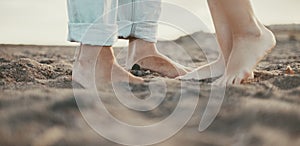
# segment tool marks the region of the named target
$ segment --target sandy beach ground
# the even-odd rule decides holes
[[[255,69],[255,78],[242,85],[227,86],[224,101],[218,115],[210,127],[204,132],[198,132],[199,121],[209,97],[211,91],[210,87],[212,80],[194,81],[184,81],[185,87],[180,87],[182,82],[164,77],[152,72],[142,77],[149,79],[156,77],[165,82],[167,86],[166,96],[160,106],[153,110],[144,113],[130,110],[121,105],[116,98],[113,91],[108,89],[101,91],[101,99],[110,113],[119,119],[130,124],[143,125],[149,125],[168,117],[176,106],[180,95],[178,89],[182,89],[186,94],[185,100],[194,97],[198,97],[198,105],[191,119],[177,134],[163,142],[156,144],[162,146],[294,146],[300,146],[300,42],[299,31],[294,29],[286,30],[286,27],[271,27],[277,35],[277,46]],[[73,58],[76,46],[48,46],[0,45],[0,146],[61,146],[72,145],[76,146],[119,145],[105,139],[99,135],[86,123],[79,110],[74,97],[71,78]],[[158,47],[160,51],[181,64],[193,67],[207,63],[207,58],[213,59],[218,56],[214,36],[200,32],[191,35],[201,41],[202,50],[188,37],[182,37],[173,42],[159,42]],[[133,93],[139,97],[144,98],[150,94],[147,85],[132,87]],[[118,57],[120,64],[124,65],[126,48],[116,48],[115,53]],[[88,111],[92,112],[97,110],[92,101],[83,106]],[[126,133],[126,131],[114,131],[120,134],[126,135],[130,138],[139,138],[138,134]],[[80,93],[81,98],[85,98],[89,95],[82,89],[74,89]],[[181,49],[174,51],[175,46],[181,46],[191,58],[186,58]],[[188,103],[181,108],[191,108]],[[106,123],[98,123],[103,125],[110,126]],[[204,57],[203,51],[209,55]],[[123,97],[130,93],[124,92]],[[157,89],[158,93],[163,91]]]

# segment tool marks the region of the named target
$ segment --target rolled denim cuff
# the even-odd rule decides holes
[[[137,38],[142,39],[149,42],[157,42],[157,31],[158,25],[157,23],[149,22],[135,22],[123,20],[124,21],[118,21],[119,29],[119,37],[122,38],[126,38],[133,37]]]
[[[72,42],[78,42],[84,44],[102,46],[110,46],[114,45],[117,41],[118,31],[118,26],[115,24],[106,24],[80,23],[69,23],[68,36],[68,40]]]
[[[118,32],[119,38],[126,38],[130,37],[132,29],[132,25],[133,23],[132,21],[122,20],[123,21],[119,21],[117,22],[119,27],[117,28],[119,29]]]
[[[147,22],[141,22],[137,23],[134,23],[133,26],[132,34],[134,37],[142,39],[149,42],[157,42],[157,33],[158,25],[157,23]]]

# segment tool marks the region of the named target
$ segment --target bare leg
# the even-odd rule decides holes
[[[240,84],[243,80],[247,78],[251,75],[252,71],[259,61],[274,47],[276,42],[273,33],[260,23],[255,16],[250,2],[249,0],[228,0],[219,2],[223,4],[222,5],[224,10],[231,28],[232,36],[233,41],[231,54],[230,54],[226,68],[226,71],[223,77],[218,80],[217,83],[224,84]]]
[[[221,5],[220,0],[208,0],[208,2],[210,10],[213,20],[216,32],[217,39],[222,52],[219,56],[217,60],[213,62],[206,65],[200,67],[191,72],[186,74],[186,75],[179,77],[179,79],[199,79],[199,80],[208,78],[221,76],[224,73],[226,64],[230,55],[232,47],[232,35],[228,20],[227,19],[222,6]],[[198,74],[197,76],[195,75]]]
[[[113,53],[112,47],[95,46],[85,45],[81,45],[80,51],[77,58],[73,68],[73,74],[72,78],[77,82],[84,86],[84,87],[89,86],[90,83],[89,83],[85,80],[84,79],[92,75],[91,72],[93,71],[94,65],[93,65],[96,60],[95,77],[97,83],[102,84],[106,83],[110,83],[113,81],[117,82],[121,81],[136,83],[142,83],[143,79],[132,75],[121,67],[118,64],[115,59],[115,57]]]
[[[256,65],[275,45],[275,40],[274,36],[271,31],[270,31],[257,20],[252,9],[251,4],[249,0],[232,0],[224,1],[212,0],[208,1],[213,18],[216,30],[218,41],[221,48],[226,65],[226,70],[225,74],[222,78],[217,81],[217,83],[224,84],[239,84],[245,79],[253,75],[252,70]],[[186,79],[190,79],[196,76],[191,73],[197,73],[199,74],[197,79],[201,79],[213,77],[223,73],[217,71],[223,70],[222,64],[220,56],[218,60],[210,64],[203,66],[188,74],[180,78]],[[211,75],[209,69],[211,67]]]
[[[138,64],[143,68],[158,72],[166,76],[171,77],[176,77],[180,75],[183,75],[187,73],[187,71],[185,67],[173,61],[167,57],[160,53],[158,51],[155,45],[155,43],[145,41],[141,39],[130,39],[129,42],[128,54],[126,68],[130,69],[134,64]]]

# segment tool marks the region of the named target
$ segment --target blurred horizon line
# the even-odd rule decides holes
[[[73,42],[68,42],[66,37],[66,41],[65,42],[47,43],[17,43],[11,42],[13,43],[5,42],[0,42],[0,45],[21,46],[61,46],[66,47],[71,46],[69,47],[75,46],[79,46],[79,43]],[[281,31],[300,31],[300,23],[285,23],[287,24],[281,23],[283,24],[277,24],[265,25],[265,26],[275,29],[280,29]],[[211,34],[215,34],[215,32],[208,32],[204,30],[201,30],[197,31],[187,35],[183,35],[176,37],[178,38],[168,40],[162,39],[158,39],[159,42],[170,41],[174,41],[186,36],[192,35],[195,33],[203,32],[204,33]],[[119,47],[124,46],[128,44],[126,39],[118,39],[118,41],[114,47]],[[289,26],[285,28],[283,28],[281,27],[284,26]],[[289,27],[289,30],[288,29]],[[293,30],[290,30],[291,29]]]

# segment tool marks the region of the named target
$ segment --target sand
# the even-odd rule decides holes
[[[185,127],[174,136],[156,145],[167,146],[179,146],[183,145],[192,146],[227,146],[231,145],[242,146],[300,146],[300,40],[294,39],[279,39],[276,48],[256,67],[254,80],[248,80],[246,84],[227,86],[225,98],[220,111],[212,125],[204,132],[198,132],[200,117],[203,113],[203,109],[207,103],[210,90],[211,80],[195,81],[185,81],[185,85],[182,89],[188,93],[186,99],[195,96],[199,99],[197,109]],[[85,121],[79,111],[74,97],[71,80],[73,57],[76,46],[37,46],[15,45],[0,45],[0,145],[11,146],[27,146],[73,145],[77,146],[112,145],[120,145],[109,141],[97,134]],[[106,107],[114,116],[128,123],[145,125],[154,123],[168,117],[177,104],[179,96],[180,81],[166,78],[156,73],[145,71],[144,78],[151,79],[159,76],[161,81],[165,81],[168,87],[166,97],[160,106],[154,110],[143,113],[129,110],[121,106],[110,89],[101,94]],[[194,67],[206,63],[206,58],[203,54],[188,37],[182,37],[174,42],[185,48],[191,59],[185,58],[181,51],[174,51],[174,45],[170,42],[159,42],[158,47],[162,53],[182,64]],[[207,34],[199,32],[192,35],[201,40],[202,44],[201,48],[209,54],[207,58],[213,59],[217,57],[214,38]],[[150,94],[147,85],[133,87],[134,94],[142,98]],[[116,48],[115,52],[121,65],[124,64],[125,55],[121,53],[125,48]],[[88,102],[83,108],[91,112],[98,110],[92,102]],[[131,138],[139,138],[136,134],[126,133],[126,131],[116,131],[117,133],[126,135]],[[83,99],[88,96],[83,89],[76,89]],[[183,108],[191,108],[188,103]],[[124,92],[124,97],[128,94]],[[103,125],[108,123],[99,123]]]

